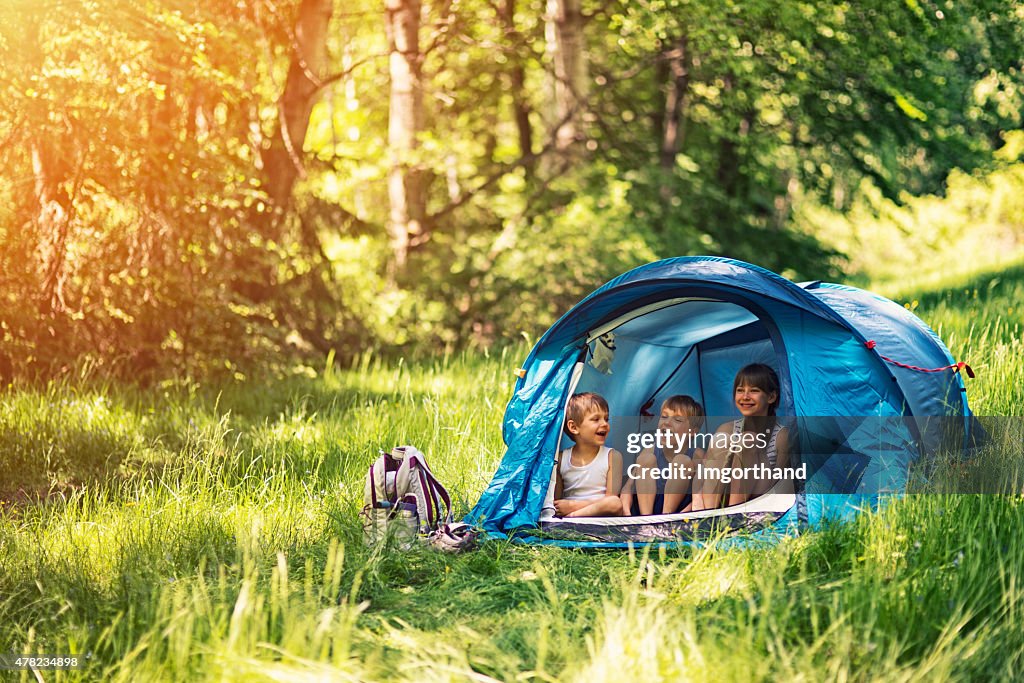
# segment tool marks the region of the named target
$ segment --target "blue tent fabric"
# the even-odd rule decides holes
[[[906,363],[931,368],[953,365],[954,360],[940,338],[922,321],[910,311],[887,299],[863,290],[841,285],[825,284],[809,291],[876,343],[876,352]],[[924,373],[890,365],[890,371],[896,375],[913,415],[965,415],[968,411],[962,379],[958,373]],[[899,356],[904,352],[912,354],[912,359],[902,360]]]
[[[538,353],[550,347],[560,347],[570,343],[586,334],[593,319],[612,318],[616,309],[626,310],[663,297],[664,293],[688,285],[695,291],[702,285],[761,295],[802,308],[806,308],[825,318],[841,322],[841,318],[826,305],[808,297],[801,287],[768,270],[738,261],[719,257],[677,257],[640,266],[610,281],[590,294],[553,325],[537,343],[533,352]]]
[[[570,348],[556,363],[549,365],[545,373],[532,384],[518,390],[512,398],[506,411],[506,424],[512,425],[513,438],[507,440],[508,449],[491,483],[467,519],[479,523],[492,530],[536,525],[549,483],[555,454],[560,438],[565,403],[568,399],[569,378],[580,352]]]
[[[497,535],[537,527],[562,434],[565,405],[572,390],[597,390],[609,400],[612,415],[639,415],[644,402],[682,391],[702,398],[710,415],[734,415],[729,385],[736,370],[747,362],[768,361],[778,372],[782,386],[781,414],[796,417],[800,456],[813,472],[796,497],[796,504],[773,524],[774,533],[798,523],[815,524],[827,518],[843,518],[887,495],[905,489],[908,468],[930,437],[927,427],[922,432],[906,421],[963,415],[966,429],[970,415],[961,377],[951,370],[926,374],[884,362],[881,355],[912,365],[932,368],[954,364],[948,350],[934,332],[911,312],[885,298],[854,288],[824,283],[797,284],[758,266],[720,257],[679,257],[647,264],[615,278],[590,294],[554,323],[531,350],[504,415],[503,434],[507,450],[492,481],[466,519]],[[595,331],[611,326],[622,336],[607,375],[584,363]]]

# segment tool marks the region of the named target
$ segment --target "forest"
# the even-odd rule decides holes
[[[0,669],[14,681],[621,681],[1018,680],[1024,667],[1024,6],[1010,0],[0,0]],[[693,529],[671,541],[616,549],[521,544],[514,534],[544,532],[537,515],[461,554],[368,543],[359,513],[372,507],[368,467],[386,448],[415,444],[449,491],[453,520],[470,519],[492,488],[505,496],[503,468],[519,437],[534,473],[536,504],[555,452],[538,444],[529,451],[538,424],[557,442],[568,424],[570,370],[585,371],[566,344],[557,384],[550,359],[525,362],[540,335],[592,290],[628,270],[665,257],[725,256],[772,270],[800,287],[757,271],[810,301],[831,282],[862,287],[876,317],[835,329],[792,319],[793,347],[738,332],[721,367],[758,348],[781,370],[806,368],[763,396],[821,391],[829,417],[855,416],[861,448],[825,438],[792,440],[837,455],[826,462],[871,462],[863,453],[893,455],[900,486],[852,509],[849,490],[809,479],[790,497],[788,517],[804,524],[763,529],[727,528],[736,507],[677,515]],[[903,417],[951,416],[968,450],[933,452],[912,440],[889,441],[856,416],[889,409]],[[651,403],[688,359],[648,362]],[[843,492],[844,519],[806,518],[807,502]],[[65,663],[56,671],[15,662],[47,654]],[[742,386],[719,379],[727,410]],[[621,380],[645,387],[619,365],[605,387]],[[835,399],[855,397],[867,411],[851,413]]]
[[[669,256],[704,254],[741,258],[797,279],[898,279],[924,260],[982,261],[1017,250],[1020,240],[1022,66],[1024,17],[1017,3],[996,1],[801,2],[676,0],[387,0],[383,3],[279,0],[246,2],[7,0],[0,5],[0,376],[50,378],[89,372],[128,378],[243,376],[253,368],[283,372],[294,363],[348,362],[369,350],[394,357],[503,345],[535,337],[590,289],[633,266]],[[990,227],[967,254],[964,226]]]

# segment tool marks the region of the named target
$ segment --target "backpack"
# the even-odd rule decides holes
[[[472,546],[476,539],[476,532],[464,523],[453,523],[453,511],[449,494],[430,469],[423,454],[413,446],[399,446],[389,452],[381,451],[381,455],[371,466],[367,474],[364,493],[364,506],[361,513],[366,543],[372,545],[392,538],[402,550],[410,548],[419,534],[425,536],[430,544],[442,550],[457,552]]]

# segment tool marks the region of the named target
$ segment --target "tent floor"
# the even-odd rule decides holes
[[[697,512],[625,517],[557,518],[540,521],[539,529],[522,531],[521,535],[572,541],[600,541],[649,543],[655,541],[676,541],[706,538],[716,533],[744,530],[756,531],[772,525],[794,505],[796,497],[791,493],[768,493],[743,504],[721,509]]]

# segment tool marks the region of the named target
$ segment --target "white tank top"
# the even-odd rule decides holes
[[[560,469],[563,485],[563,498],[571,500],[578,500],[604,497],[607,492],[607,477],[609,466],[609,457],[610,447],[602,446],[594,459],[588,466],[574,466],[571,462],[571,448],[563,450],[560,457]]]

